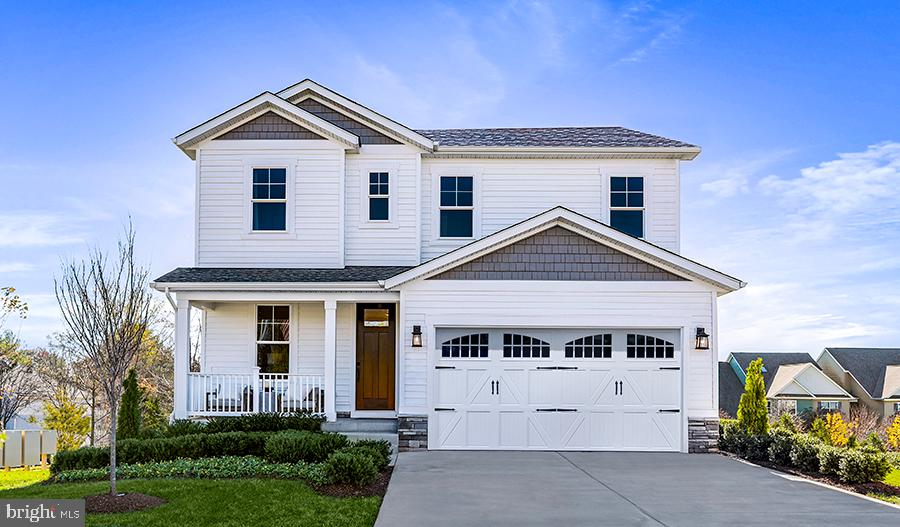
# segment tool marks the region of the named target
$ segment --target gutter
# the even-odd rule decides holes
[[[173,310],[177,312],[177,305],[173,298],[172,297],[169,290],[169,287],[165,287],[164,293],[167,299]]]

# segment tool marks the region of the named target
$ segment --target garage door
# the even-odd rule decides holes
[[[681,443],[682,417],[680,413],[681,372],[680,367],[680,339],[678,330],[604,329],[460,329],[438,328],[433,377],[433,409],[429,421],[429,447],[435,449],[588,450],[679,451]]]

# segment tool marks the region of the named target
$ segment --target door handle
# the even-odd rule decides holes
[[[496,382],[496,394],[499,395],[500,393],[500,382],[498,379]]]
[[[495,380],[494,382],[492,379],[491,384],[492,395],[495,395]]]
[[[624,381],[619,381],[620,383],[620,396],[623,395],[624,391]]]

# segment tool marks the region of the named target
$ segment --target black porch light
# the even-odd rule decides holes
[[[422,333],[420,325],[414,325],[412,332],[412,341],[411,343],[412,347],[422,347],[423,344],[422,339]]]
[[[699,326],[696,330],[696,338],[695,349],[700,350],[709,350],[709,340],[710,334],[706,333],[705,328]]]

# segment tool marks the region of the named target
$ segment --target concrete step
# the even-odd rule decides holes
[[[334,422],[327,422],[322,424],[322,431],[341,432],[392,433],[396,435],[398,428],[397,418],[339,418]]]

